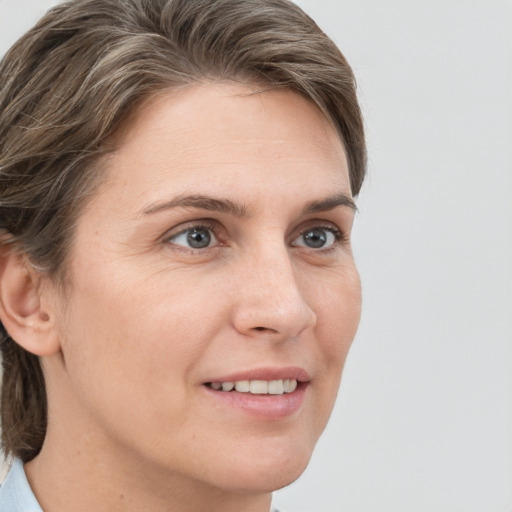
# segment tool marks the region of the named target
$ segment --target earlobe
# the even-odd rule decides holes
[[[47,302],[44,298],[41,283],[41,275],[32,268],[24,256],[4,246],[0,246],[0,318],[9,335],[21,346],[26,350],[38,356],[48,356],[59,350],[59,345],[53,322],[53,315],[47,306]]]

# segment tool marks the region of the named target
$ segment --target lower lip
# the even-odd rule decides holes
[[[216,391],[209,387],[203,386],[208,395],[226,406],[243,412],[249,415],[263,419],[272,420],[277,420],[286,418],[300,410],[304,402],[306,390],[308,383],[299,383],[295,391],[291,393],[286,393],[282,395],[260,395],[248,393]]]

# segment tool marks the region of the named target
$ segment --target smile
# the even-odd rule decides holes
[[[241,393],[248,393],[262,395],[282,395],[286,393],[293,393],[296,389],[298,383],[296,379],[283,379],[279,380],[243,380],[232,382],[214,382],[206,383],[207,386],[217,391],[229,392],[234,391]]]

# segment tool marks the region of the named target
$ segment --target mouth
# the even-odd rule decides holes
[[[307,389],[311,382],[310,376],[304,369],[296,367],[264,368],[242,371],[222,376],[217,376],[203,383],[203,388],[206,392],[206,396],[214,399],[216,404],[238,413],[248,414],[253,418],[258,418],[266,421],[282,420],[296,414],[301,410],[308,394]]]
[[[208,382],[204,385],[216,391],[219,391],[229,393],[234,391],[240,393],[249,393],[255,395],[282,395],[292,393],[297,389],[299,382],[297,379],[278,379],[276,380],[246,380],[215,382]]]

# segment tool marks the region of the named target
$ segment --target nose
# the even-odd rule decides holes
[[[277,341],[282,341],[298,338],[302,332],[316,325],[316,315],[314,311],[306,301],[298,279],[296,270],[285,247],[280,249],[268,252],[264,255],[260,254],[249,259],[243,267],[237,292],[238,299],[234,314],[233,322],[237,331],[246,336],[271,339]]]

